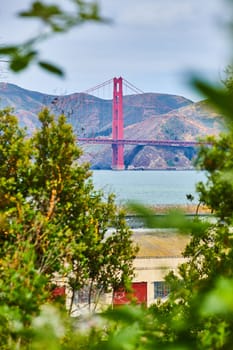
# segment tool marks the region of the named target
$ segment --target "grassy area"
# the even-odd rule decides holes
[[[165,214],[172,210],[178,210],[188,215],[194,215],[198,213],[200,215],[210,215],[211,213],[211,209],[203,205],[199,205],[199,206],[195,204],[189,204],[185,205],[156,205],[148,207],[155,213],[155,216],[157,214],[162,215],[160,214]],[[132,212],[126,207],[125,209],[127,214],[132,215]]]
[[[196,214],[197,212],[197,207],[198,209],[198,214],[207,215],[207,214],[211,214],[211,210],[207,207],[203,205],[200,205],[199,207],[196,205],[188,204],[186,205],[163,205],[153,206],[152,209],[156,212],[154,213],[162,214],[166,214],[168,211],[173,210],[179,210],[185,213],[186,214]]]

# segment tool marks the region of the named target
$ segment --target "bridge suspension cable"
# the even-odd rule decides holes
[[[138,94],[140,94],[144,93],[143,91],[135,86],[131,83],[125,79],[123,79],[123,85],[124,85],[134,92]]]
[[[104,87],[113,83],[113,78],[102,83],[88,89],[82,92],[85,93],[90,94],[97,90],[98,90]],[[127,88],[133,92],[137,94],[141,94],[145,92],[143,91],[128,81],[124,78],[121,80],[123,81],[123,85]]]
[[[106,81],[93,87],[88,89],[82,92],[89,94],[92,92],[94,92],[94,91],[106,86],[107,85],[112,84],[113,79],[110,79]]]

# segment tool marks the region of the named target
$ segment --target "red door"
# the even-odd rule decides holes
[[[131,293],[126,293],[123,289],[117,290],[119,291],[114,292],[113,303],[115,305],[119,305],[128,304],[132,301],[137,303],[138,304],[147,304],[147,282],[135,282],[132,284],[132,288],[133,292]]]

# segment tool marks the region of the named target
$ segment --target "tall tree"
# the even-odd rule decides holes
[[[132,349],[150,349],[154,348],[163,349],[231,349],[233,340],[233,299],[232,295],[233,281],[233,237],[232,232],[233,210],[232,200],[233,194],[233,149],[232,145],[233,131],[233,114],[232,93],[230,89],[216,87],[200,81],[195,81],[196,86],[205,94],[211,104],[221,112],[228,122],[229,130],[217,138],[210,138],[206,140],[209,146],[201,148],[197,160],[197,167],[207,173],[207,181],[197,184],[197,190],[201,202],[212,209],[213,215],[209,222],[205,222],[197,217],[192,222],[178,216],[170,215],[161,220],[154,219],[150,211],[139,206],[134,206],[137,212],[144,216],[147,223],[152,227],[176,227],[184,233],[188,232],[190,236],[190,241],[185,250],[183,255],[187,259],[185,263],[181,264],[178,271],[170,273],[166,278],[171,290],[168,300],[163,303],[159,301],[147,311],[141,310],[137,313],[134,308],[116,311],[107,315],[109,320],[118,325],[117,330],[111,328],[107,340],[103,345],[103,349],[111,349],[116,343],[120,349],[124,349],[120,342]]]
[[[232,125],[233,110],[231,89],[218,88],[197,80],[196,85],[204,92],[213,106],[222,112],[228,122],[229,130],[217,138],[207,138],[208,147],[201,147],[197,160],[197,167],[206,172],[208,181],[197,183],[197,191],[201,202],[212,209],[214,222],[207,225],[199,225],[198,230],[190,228],[190,241],[185,250],[184,255],[187,259],[186,263],[181,265],[179,269],[179,278],[171,274],[168,278],[173,290],[170,300],[166,306],[167,311],[170,307],[171,312],[165,313],[170,323],[171,319],[180,323],[178,331],[173,325],[173,331],[169,333],[175,343],[182,344],[185,337],[187,345],[197,349],[230,349],[233,338],[232,328],[233,322],[231,305],[233,301],[231,291],[233,280],[233,240],[232,233],[233,207],[232,203],[233,189],[233,146],[232,142],[233,130]]]
[[[89,287],[91,305],[94,293],[106,292],[120,285],[126,285],[127,281],[133,274],[132,263],[137,249],[134,245],[131,236],[131,232],[126,224],[123,212],[117,208],[112,195],[105,198],[101,192],[94,189],[88,165],[80,165],[78,161],[81,151],[77,146],[75,137],[70,126],[62,114],[56,121],[47,108],[39,115],[41,127],[30,140],[26,137],[24,131],[20,129],[15,118],[7,111],[2,111],[0,118],[0,133],[1,143],[0,154],[2,161],[0,168],[1,215],[0,242],[0,268],[1,302],[9,307],[18,308],[19,314],[18,319],[26,325],[35,313],[39,311],[40,305],[51,296],[50,292],[54,282],[54,273],[65,278],[68,282],[73,292],[84,287]]]

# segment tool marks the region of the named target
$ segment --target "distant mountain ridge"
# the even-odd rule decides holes
[[[145,93],[141,94],[124,96],[123,108],[124,112],[124,134],[126,139],[183,140],[195,140],[206,135],[217,135],[224,127],[223,118],[209,108],[205,101],[195,103],[188,99],[176,95],[153,93]],[[78,137],[96,137],[100,136],[111,137],[112,119],[112,100],[103,99],[83,93],[77,93],[61,96],[44,94],[40,92],[27,90],[9,83],[0,83],[0,109],[8,106],[14,108],[14,113],[19,119],[20,125],[27,128],[30,134],[39,126],[37,115],[43,107],[48,106],[56,115],[64,113]],[[188,169],[192,168],[192,162],[196,149],[179,147],[180,148],[144,146],[125,146],[124,150],[125,164],[127,169]],[[111,145],[95,145],[87,144],[81,146],[84,151],[81,161],[88,161],[93,169],[111,169]]]

